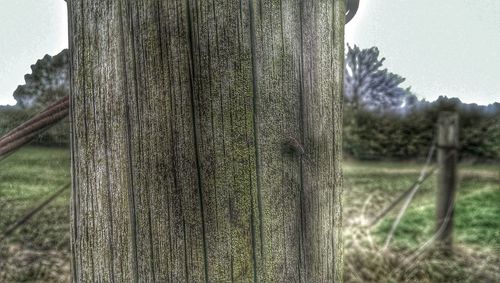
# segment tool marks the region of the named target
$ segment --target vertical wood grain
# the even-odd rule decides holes
[[[455,198],[457,187],[457,167],[459,140],[459,123],[458,114],[454,112],[441,112],[438,119],[437,128],[438,162],[439,166],[438,179],[438,191],[436,207],[436,227],[437,239],[440,243],[444,253],[451,254],[452,250],[453,234],[453,218],[454,214]]]
[[[68,0],[70,24],[72,153],[73,190],[72,199],[72,253],[73,281],[80,282],[327,282],[341,281],[342,252],[341,237],[341,148],[344,0],[159,0],[117,1]]]

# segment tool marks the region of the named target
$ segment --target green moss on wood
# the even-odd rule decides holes
[[[340,137],[343,40],[343,1],[260,0],[224,1],[121,1],[110,3],[80,0],[69,2],[72,58],[72,104],[73,134],[72,138],[74,189],[72,201],[73,228],[72,237],[74,281],[97,281],[270,282],[329,282],[341,279],[340,210],[341,175],[340,168]],[[295,151],[284,150],[284,145],[291,140],[298,142]]]

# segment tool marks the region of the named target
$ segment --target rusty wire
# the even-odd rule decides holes
[[[16,150],[29,143],[39,135],[69,115],[69,97],[66,96],[50,105],[44,110],[12,130],[2,137],[0,139],[0,160],[1,160]]]
[[[46,207],[65,191],[71,187],[71,183],[68,183],[56,191],[40,204],[30,209],[23,215],[15,221],[12,225],[8,226],[6,230],[0,233],[0,243],[3,241],[17,229],[26,223],[35,215]]]
[[[69,110],[69,96],[65,96],[47,107],[47,108],[25,122],[15,128],[2,137],[0,137],[0,160],[1,160],[30,142],[42,133],[68,116]],[[26,223],[31,217],[43,209],[64,191],[69,188],[72,184],[67,184],[57,191],[46,200],[39,205],[30,210],[13,224],[0,234],[0,242],[2,241],[10,234],[19,227]]]

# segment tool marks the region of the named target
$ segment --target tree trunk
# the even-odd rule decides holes
[[[71,67],[72,166],[73,178],[72,211],[72,280],[79,282],[329,282],[342,280],[341,205],[341,133],[342,113],[344,0],[338,0],[185,0],[131,1],[69,0]]]

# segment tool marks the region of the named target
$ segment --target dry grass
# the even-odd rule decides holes
[[[53,250],[38,250],[26,249],[19,245],[10,245],[6,246],[0,246],[0,282],[10,283],[11,282],[40,282],[40,279],[46,282],[70,282],[70,273],[69,256],[68,252]]]
[[[400,245],[384,250],[383,245],[385,234],[381,235],[379,227],[368,227],[374,212],[380,211],[388,201],[394,198],[378,191],[373,191],[363,200],[359,197],[363,189],[355,184],[347,182],[347,189],[353,190],[346,192],[347,203],[344,216],[345,265],[344,270],[345,282],[373,282],[467,282],[496,283],[500,282],[500,247],[489,248],[484,246],[473,245],[455,244],[452,256],[444,254],[438,245],[433,242],[426,246]]]
[[[371,229],[366,228],[372,217],[417,179],[420,166],[412,163],[348,162],[345,167],[345,186],[344,201],[345,279],[349,282],[500,282],[500,247],[497,240],[500,236],[497,206],[498,202],[500,170],[496,167],[471,165],[461,172],[461,188],[458,195],[460,211],[457,215],[456,240],[454,255],[448,258],[432,246],[414,260],[406,262],[430,236],[432,227],[435,179],[431,178],[424,183],[397,231],[389,249],[382,251],[382,244],[387,231],[381,228],[389,226],[391,215],[378,226]],[[69,215],[68,202],[69,194],[65,194],[9,237],[0,247],[0,283],[21,282],[69,282]],[[69,158],[67,150],[39,148],[26,148],[12,156],[0,165],[0,229],[6,228],[30,207],[69,180]],[[36,178],[24,178],[30,173]]]
[[[347,248],[345,256],[345,278],[346,282],[462,282],[500,282],[500,262],[499,257],[489,252],[485,252],[461,246],[454,248],[454,252],[452,256],[447,256],[439,252],[439,248],[435,248],[424,254],[416,260],[409,262],[406,260],[413,252],[406,250],[381,250],[380,247],[368,244],[362,246],[358,245]]]

